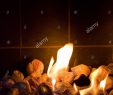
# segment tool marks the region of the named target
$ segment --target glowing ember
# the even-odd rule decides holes
[[[69,63],[73,50],[73,44],[69,43],[67,44],[63,47],[58,50],[56,63],[53,65],[54,61],[54,59],[52,58],[49,65],[47,73],[50,78],[52,79],[52,84],[54,89],[54,84],[55,86],[57,76],[60,70],[67,70],[68,68]]]

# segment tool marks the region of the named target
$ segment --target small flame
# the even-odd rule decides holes
[[[106,83],[108,76],[108,74],[107,74],[104,80],[101,81],[99,86],[101,90],[102,88],[103,92],[105,89]]]
[[[64,47],[63,47],[58,50],[57,55],[57,59],[54,65],[53,66],[54,60],[52,57],[47,71],[47,75],[52,79],[52,84],[54,89],[54,84],[55,86],[57,76],[60,70],[66,69],[67,71],[69,63],[73,50],[73,44],[71,43],[66,44]]]
[[[102,91],[104,94],[105,95],[105,88],[106,82],[108,75],[108,73],[107,73],[105,78],[103,79],[105,80],[100,81],[99,85],[98,82],[98,80],[99,76],[102,71],[101,70],[103,69],[99,68],[97,69],[91,73],[91,78],[90,76],[91,80],[91,84],[90,87],[79,91],[80,93],[80,95],[90,95],[88,94],[94,95],[98,95],[96,94],[100,92],[98,91]]]
[[[53,90],[54,92],[56,81],[56,79],[52,79],[52,82]]]
[[[76,93],[78,93],[78,89],[75,83],[74,82],[73,86]]]
[[[80,95],[92,95],[91,92],[92,88],[90,86],[89,88],[81,90],[79,90]]]
[[[52,57],[47,71],[47,74],[50,78],[50,72],[54,62],[54,58]]]
[[[91,80],[91,84],[90,87],[79,91],[80,93],[80,95],[91,95],[89,94],[94,95],[95,92],[96,92],[97,88],[97,85],[96,80],[99,70],[98,68],[97,70],[96,70],[91,73],[91,78],[90,76]],[[95,90],[95,91],[94,93],[93,90],[94,88]],[[96,89],[95,89],[95,88],[96,88]]]
[[[99,69],[96,70],[91,73],[91,88],[93,88],[97,86],[96,79],[99,72]]]

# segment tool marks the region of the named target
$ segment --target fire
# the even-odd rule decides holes
[[[51,77],[50,73],[52,66],[54,62],[54,61],[53,57],[52,57],[47,71],[47,75],[50,77]]]
[[[104,80],[100,82],[99,88],[103,90],[104,92],[105,90],[106,83],[108,76],[108,74],[107,74]]]
[[[97,86],[97,84],[96,80],[98,76],[99,73],[99,69],[95,70],[95,71],[91,73],[91,88],[96,88]]]
[[[66,44],[64,47],[63,47],[58,50],[57,55],[57,59],[55,63],[54,64],[54,60],[52,57],[47,71],[48,76],[52,79],[52,84],[54,89],[54,84],[55,86],[57,76],[60,70],[65,70],[63,69],[67,70],[68,68],[69,63],[73,50],[73,44],[71,43]]]
[[[107,72],[105,78],[99,82],[99,80],[98,79],[100,77],[99,75],[101,71],[101,68],[98,68],[98,69],[91,73],[91,77],[90,78],[91,78],[91,84],[90,87],[79,91],[80,92],[80,95],[88,95],[91,94],[91,95],[100,95],[99,93],[103,93],[103,95],[105,95],[105,86],[106,86],[106,81],[108,77],[108,73]],[[99,82],[99,83],[98,82]]]
[[[51,82],[53,87],[53,91],[54,91],[56,82],[57,82],[57,78],[59,77],[58,75],[61,70],[68,70],[68,67],[69,63],[73,50],[73,44],[69,43],[67,44],[63,47],[59,49],[57,53],[57,58],[55,63],[53,57],[51,58],[49,66],[47,72],[48,77],[51,78],[52,81]],[[89,87],[85,89],[79,90],[76,85],[75,83],[73,86],[74,88],[76,93],[79,93],[81,95],[100,95],[100,91],[103,95],[105,95],[105,89],[106,81],[108,76],[108,72],[101,66],[100,67],[91,73],[90,76],[91,83]],[[101,79],[100,77],[101,75]]]
[[[79,91],[80,95],[92,95],[91,90],[92,90],[91,87],[90,88],[84,89]]]
[[[52,79],[52,80],[53,92],[55,88],[56,79]]]
[[[78,89],[75,83],[74,82],[73,86],[76,93],[78,93]]]
[[[79,91],[80,93],[80,95],[84,95],[91,94],[93,93],[93,89],[96,88],[97,83],[96,82],[96,78],[99,72],[98,68],[97,70],[93,71],[91,74],[91,83],[90,87]],[[96,91],[96,90],[95,89],[95,91]]]

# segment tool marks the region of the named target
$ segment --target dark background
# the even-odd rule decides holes
[[[74,45],[74,51],[70,62],[70,66],[76,65],[79,64],[85,64],[90,65],[94,67],[96,67],[103,64],[107,64],[112,61],[113,36],[113,0],[0,0],[0,76],[3,76],[7,70],[9,70],[11,74],[14,69],[18,69],[23,72],[25,73],[26,65],[35,58],[37,58],[41,60],[45,65],[45,72],[47,68],[51,57],[52,56],[56,57],[57,50],[65,44],[71,41]],[[36,44],[45,38],[46,37],[48,38],[48,42],[43,43],[39,48],[36,48]],[[86,31],[89,27],[98,22],[98,26],[94,27],[94,29],[88,32]]]

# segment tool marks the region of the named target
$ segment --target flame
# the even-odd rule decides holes
[[[105,91],[106,82],[108,77],[108,74],[107,74],[104,80],[101,81],[99,87],[101,89],[104,91]]]
[[[54,58],[52,57],[50,61],[50,62],[47,72],[47,74],[50,78],[50,72],[54,62]]]
[[[76,93],[78,93],[78,89],[75,83],[74,82],[73,86]]]
[[[54,92],[56,81],[56,79],[52,79],[52,82],[53,90]]]
[[[91,88],[97,87],[96,79],[98,75],[99,71],[99,69],[96,70],[91,73]]]
[[[58,50],[57,55],[57,59],[54,65],[53,66],[54,60],[52,57],[47,71],[47,74],[52,80],[53,89],[56,82],[56,79],[60,70],[66,69],[67,71],[69,63],[73,50],[73,44],[71,43],[66,44],[64,47],[63,47]]]
[[[68,70],[68,67],[69,63],[73,50],[73,44],[69,43],[67,44],[63,47],[58,50],[57,55],[57,59],[55,63],[53,57],[51,58],[47,72],[48,77],[51,78],[52,82],[53,90],[54,92],[56,82],[58,77],[59,72],[62,70]],[[99,67],[99,68],[92,72],[90,76],[91,83],[89,87],[85,89],[81,90],[78,89],[75,83],[73,86],[74,88],[76,93],[80,93],[80,95],[99,95],[99,93],[97,92],[102,91],[103,94],[104,92],[104,95],[105,95],[105,88],[106,82],[108,75],[108,74],[105,70],[105,73],[101,67]],[[98,80],[98,78],[102,75],[100,74],[104,73],[104,76],[102,76],[101,80]],[[103,77],[103,81],[102,79]]]
[[[69,43],[70,44],[66,44],[65,46],[58,50],[57,56],[57,60],[55,64],[56,64],[55,70],[56,74],[59,70],[66,69],[68,68],[68,65],[73,51],[73,44]]]
[[[80,95],[92,95],[91,92],[92,88],[90,86],[89,88],[81,90],[79,90]]]
[[[99,69],[96,70],[91,73],[91,83],[90,87],[79,91],[80,93],[80,95],[87,95],[87,94],[92,92],[93,89],[97,87],[96,79],[99,72]]]
[[[80,95],[90,95],[88,94],[94,95],[98,95],[98,94],[100,91],[103,92],[104,95],[105,95],[105,88],[106,82],[108,75],[108,73],[107,73],[105,78],[104,79],[103,81],[102,79],[98,85],[98,78],[100,77],[100,73],[102,73],[101,70],[101,68],[99,68],[97,69],[91,73],[91,78],[90,76],[91,80],[91,84],[90,87],[79,91],[80,93]]]

